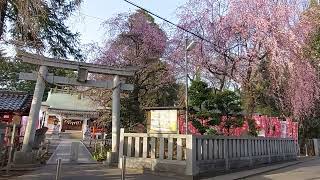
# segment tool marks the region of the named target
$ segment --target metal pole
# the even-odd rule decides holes
[[[121,174],[121,180],[125,180],[126,165],[126,156],[123,156],[122,159],[122,167],[121,171],[122,169]]]
[[[55,180],[60,180],[61,178],[61,172],[62,166],[61,168],[62,164],[62,160],[59,158],[57,161],[56,176]]]
[[[118,163],[116,162],[118,162],[119,154],[118,155],[119,150],[120,132],[120,79],[118,75],[116,75],[114,76],[113,85],[112,104],[112,162]]]
[[[306,156],[308,156],[308,151],[307,144],[305,144]]]
[[[188,45],[188,40],[186,37],[185,46],[185,134],[188,134],[188,59],[187,61],[188,53],[187,47]]]
[[[12,153],[14,148],[14,141],[16,128],[16,124],[14,122],[11,136],[10,147],[7,166],[6,172],[8,176],[9,175],[9,171],[11,166]]]
[[[39,117],[39,113],[41,106],[41,104],[45,88],[45,79],[43,78],[46,78],[48,72],[48,68],[45,66],[40,66],[39,73],[36,84],[33,96],[32,102],[28,119],[27,127],[26,127],[24,139],[23,141],[22,152],[31,152],[35,134],[36,126],[36,122],[38,121]]]

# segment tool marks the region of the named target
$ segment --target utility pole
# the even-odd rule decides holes
[[[188,59],[187,61],[188,53],[188,49],[187,51],[188,44],[188,40],[186,37],[185,44],[185,134],[188,134]]]
[[[196,43],[193,41],[191,41],[188,45],[188,38],[186,38],[185,43],[185,85],[186,83],[185,88],[185,108],[186,106],[185,113],[185,134],[188,134],[188,77],[189,79],[188,74],[188,51],[190,51],[195,47]]]

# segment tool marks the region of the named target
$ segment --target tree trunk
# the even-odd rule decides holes
[[[251,61],[249,64],[249,67],[247,71],[246,79],[245,79],[243,87],[244,87],[244,93],[245,109],[246,113],[250,116],[254,113],[255,105],[255,100],[254,98],[252,84],[250,82],[252,78],[252,72]]]
[[[0,3],[0,39],[4,33],[5,19],[6,14],[7,10],[8,1],[6,0],[1,0]]]

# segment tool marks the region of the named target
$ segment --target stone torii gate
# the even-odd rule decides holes
[[[30,111],[27,125],[23,142],[22,151],[16,153],[17,159],[24,159],[22,160],[17,160],[22,163],[24,162],[28,163],[29,160],[25,158],[27,154],[32,152],[32,145],[34,140],[36,127],[36,122],[39,117],[39,113],[46,82],[67,85],[82,86],[102,88],[107,89],[113,89],[112,98],[112,161],[117,163],[118,159],[120,128],[120,90],[127,90],[132,91],[134,87],[132,84],[126,84],[120,81],[120,77],[124,77],[133,76],[135,71],[134,67],[122,68],[116,68],[102,65],[57,59],[32,54],[22,51],[17,51],[17,59],[19,59],[26,63],[41,65],[38,73],[20,73],[19,79],[26,80],[32,80],[36,82],[32,103]],[[78,71],[78,75],[77,79],[58,76],[54,76],[53,74],[48,74],[48,67],[63,68]],[[113,81],[107,81],[87,80],[88,72],[97,74],[114,75]]]

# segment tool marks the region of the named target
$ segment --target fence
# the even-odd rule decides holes
[[[313,143],[312,142],[313,146],[314,156],[320,156],[320,139],[312,139]]]
[[[129,133],[125,133],[121,128],[119,160],[119,167],[122,167],[122,155],[127,156],[126,167],[131,168],[148,169],[155,171],[171,172],[176,174],[196,176],[202,173],[232,169],[272,162],[297,159],[297,147],[295,141],[291,139],[260,138],[248,137],[203,136],[195,135],[161,134]]]

